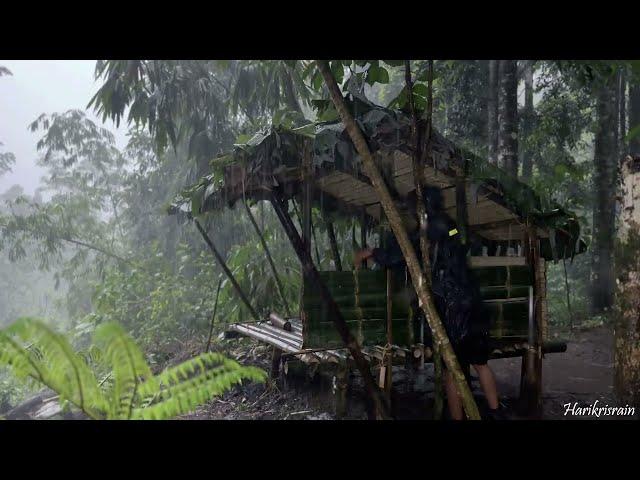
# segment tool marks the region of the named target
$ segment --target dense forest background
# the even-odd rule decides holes
[[[90,347],[89,337],[98,325],[115,320],[143,347],[151,366],[164,364],[183,344],[206,346],[214,313],[214,340],[225,324],[250,317],[192,223],[166,213],[174,197],[204,175],[213,175],[209,162],[258,130],[274,126],[290,127],[335,118],[320,75],[311,61],[242,61],[97,61],[96,74],[101,86],[86,108],[129,127],[127,147],[118,149],[112,133],[88,118],[84,110],[45,112],[26,127],[39,134],[39,163],[46,171],[35,194],[27,195],[19,184],[0,193],[0,328],[23,316],[37,316],[70,335],[78,349]],[[494,162],[533,186],[546,202],[557,201],[577,215],[590,248],[586,254],[550,265],[548,299],[551,325],[557,328],[612,324],[615,295],[615,242],[619,167],[626,154],[640,155],[640,82],[637,62],[513,60],[434,61],[433,103],[435,128],[463,147]],[[300,266],[269,204],[260,203],[250,206],[272,254],[283,288],[281,294],[255,230],[243,206],[205,217],[203,223],[258,312],[296,312],[300,287]],[[346,93],[363,95],[378,105],[407,108],[404,61],[333,61],[331,69]],[[318,214],[314,220],[313,258],[322,269],[332,269],[333,259],[326,225]],[[0,372],[0,405],[16,405],[31,389],[4,371]],[[417,108],[426,108],[427,61],[411,61]],[[356,224],[335,222],[335,234],[342,251],[353,252]],[[0,145],[0,175],[10,171],[16,160],[7,145]],[[12,72],[0,66],[0,81]],[[342,258],[343,265],[351,265],[351,258]]]

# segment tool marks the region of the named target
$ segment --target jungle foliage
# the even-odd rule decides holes
[[[87,103],[106,121],[127,122],[130,141],[120,149],[108,129],[93,122],[80,110],[44,113],[28,127],[38,135],[39,164],[46,169],[39,192],[27,196],[18,186],[0,194],[0,279],[8,288],[0,288],[0,326],[7,326],[2,338],[21,342],[12,360],[20,374],[30,374],[28,359],[46,354],[57,360],[59,369],[44,376],[71,403],[78,406],[78,391],[57,384],[74,369],[82,372],[91,416],[143,415],[146,395],[168,401],[186,385],[180,369],[164,377],[149,377],[149,369],[160,368],[169,360],[176,344],[191,340],[204,345],[211,323],[217,333],[226,322],[250,319],[248,313],[189,219],[165,214],[173,197],[208,174],[220,180],[221,155],[248,141],[258,130],[283,127],[290,129],[337,119],[315,62],[306,60],[243,60],[221,61],[165,60],[110,60],[96,62],[97,93]],[[589,244],[592,240],[595,186],[601,181],[594,165],[594,141],[598,131],[597,89],[622,75],[630,89],[622,97],[627,98],[637,83],[638,62],[537,61],[533,62],[533,112],[520,116],[519,152],[531,152],[533,168],[530,184],[542,198],[562,204],[577,215]],[[285,303],[296,313],[300,292],[300,266],[269,204],[260,201],[249,206],[268,245],[284,287],[284,299],[277,295],[274,276],[259,238],[242,205],[200,219],[259,314],[285,310]],[[487,115],[488,61],[434,61],[434,127],[477,156],[487,157]],[[402,60],[331,60],[330,67],[352,106],[365,101],[409,112]],[[563,263],[552,264],[549,274],[549,307],[554,325],[565,325],[589,312],[591,252],[566,262],[573,312],[567,309]],[[344,268],[350,268],[352,251],[359,247],[359,222],[326,218],[314,209],[312,256],[321,269],[330,269],[336,264],[328,237],[329,222],[334,230]],[[140,346],[133,374],[116,387],[114,373],[127,365],[82,363],[72,349],[83,350],[100,345],[104,358],[120,361],[110,344]],[[206,384],[209,373],[228,368],[257,380],[259,375],[212,354],[184,366]],[[427,105],[427,61],[412,61],[413,95],[418,115],[423,115]],[[0,400],[14,405],[25,392],[7,376],[0,378]],[[628,122],[617,126],[619,149],[627,148],[640,131]],[[52,347],[64,337],[42,323],[15,320],[26,315],[45,318],[68,336],[63,351]],[[16,159],[0,145],[0,175],[9,173]],[[204,401],[193,381],[185,391],[189,401]],[[24,349],[29,336],[44,342],[42,351]],[[226,380],[200,391],[210,395],[230,382]],[[97,380],[111,369],[113,378],[98,388]],[[158,416],[179,413],[174,407],[158,408]],[[130,389],[140,376],[146,379],[134,395]],[[628,120],[632,102],[622,102]],[[293,219],[298,218],[299,206],[291,205]],[[0,76],[11,73],[0,67]]]

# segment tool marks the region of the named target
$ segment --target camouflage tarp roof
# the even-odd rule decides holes
[[[288,198],[300,195],[304,171],[302,157],[308,152],[314,183],[314,200],[322,209],[349,215],[364,211],[376,222],[384,219],[374,190],[361,170],[361,161],[342,123],[336,121],[309,125],[295,129],[276,127],[258,133],[245,143],[235,145],[233,152],[212,161],[212,173],[178,197],[176,204],[190,203],[193,214],[203,213],[232,205],[244,196],[254,199],[268,198],[271,188],[280,188]],[[543,202],[530,186],[511,177],[499,168],[460,148],[435,131],[432,138],[432,158],[425,170],[425,182],[442,188],[450,215],[455,219],[454,179],[468,161],[467,200],[471,228],[490,240],[522,239],[521,231],[527,221],[537,226],[542,242],[542,254],[547,259],[569,257],[586,250],[586,244],[580,238],[580,228],[576,216],[555,204]],[[413,191],[411,120],[407,114],[355,100],[351,108],[388,183],[401,196]]]

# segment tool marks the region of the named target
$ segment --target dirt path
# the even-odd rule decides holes
[[[567,353],[546,355],[543,364],[544,419],[578,419],[595,417],[565,416],[565,404],[577,402],[581,407],[598,402],[598,406],[617,406],[613,393],[613,361],[612,352],[613,342],[611,330],[604,327],[576,332],[568,343]],[[312,379],[303,374],[289,379],[287,388],[277,384],[240,386],[199,409],[195,414],[184,417],[191,419],[333,419],[334,403],[332,392],[332,378],[328,375],[317,375]],[[404,368],[394,369],[394,412],[398,419],[429,419],[433,385],[432,366],[428,364],[423,371],[417,373],[414,383],[406,382]],[[502,359],[489,362],[496,375],[502,401],[508,407],[513,418],[518,418],[512,410],[518,395],[520,372],[520,359]],[[228,352],[244,363],[249,363],[269,369],[269,348],[244,340],[235,346],[235,352]],[[366,419],[363,391],[356,375],[349,393],[349,408],[348,419]],[[473,386],[482,410],[484,401],[475,380]],[[605,417],[610,418],[626,418],[630,417]]]
[[[565,404],[573,404],[577,402],[581,407],[598,401],[598,406],[617,406],[613,391],[613,338],[611,328],[600,327],[589,330],[576,332],[567,344],[567,351],[562,353],[546,355],[543,362],[543,396],[544,418],[553,419],[575,419],[581,417],[565,416]],[[520,364],[520,359],[504,359],[491,362],[497,377],[499,391],[506,397],[513,399],[518,396]],[[568,334],[561,338],[571,338]]]

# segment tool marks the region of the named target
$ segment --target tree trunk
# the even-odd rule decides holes
[[[441,321],[428,288],[428,281],[420,266],[418,258],[404,226],[398,210],[377,167],[364,137],[351,114],[348,110],[341,92],[327,62],[318,59],[317,63],[333,102],[358,153],[362,159],[364,171],[378,194],[381,204],[406,261],[409,272],[420,303],[434,336],[434,340],[440,343],[444,360],[455,381],[456,387],[462,399],[465,412],[470,419],[479,420],[480,415],[476,404]]]
[[[528,144],[532,133],[534,116],[533,93],[533,77],[534,69],[533,67],[534,61],[529,60],[524,63],[524,84],[525,88],[524,92],[523,125],[523,137],[526,146],[522,150],[522,176],[525,181],[530,180],[532,176],[533,164],[533,152]]]
[[[614,285],[613,270],[613,247],[615,231],[615,204],[617,165],[615,126],[618,120],[615,106],[616,88],[614,79],[608,79],[605,84],[599,87],[596,93],[596,104],[597,128],[595,138],[595,150],[594,154],[595,174],[594,180],[596,193],[593,211],[593,255],[591,269],[591,297],[592,313],[597,314],[607,311],[613,304],[613,289]]]
[[[517,87],[518,83],[517,70],[517,60],[501,60],[499,64],[498,128],[498,164],[513,176],[517,178],[518,170],[518,129],[517,106]]]
[[[489,89],[487,99],[488,121],[487,133],[488,151],[488,159],[490,163],[497,164],[498,160],[498,70],[499,60],[489,60]]]
[[[639,126],[640,126],[640,82],[636,79],[632,84],[630,81],[629,94],[629,131]],[[636,156],[640,155],[640,135],[636,135],[635,137],[630,139],[628,148],[631,156]]]
[[[640,408],[640,213],[640,156],[633,158],[628,155],[622,167],[623,201],[620,222],[622,226],[620,237],[620,245],[617,249],[617,271],[618,287],[616,299],[616,318],[614,334],[615,341],[614,376],[615,392],[622,407],[626,404]]]

